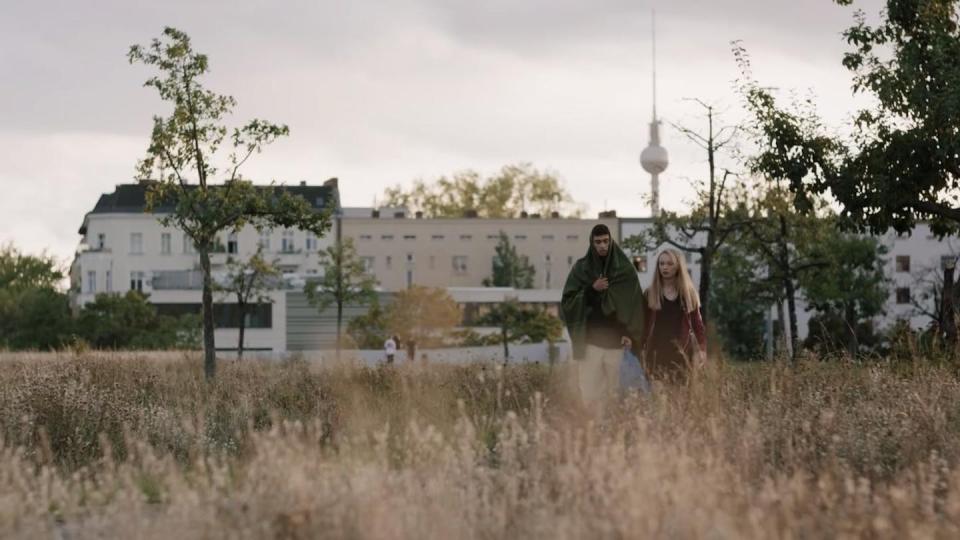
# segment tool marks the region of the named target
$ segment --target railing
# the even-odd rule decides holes
[[[154,271],[152,277],[151,283],[154,290],[197,290],[202,289],[203,283],[203,276],[201,270],[175,270],[171,271]]]

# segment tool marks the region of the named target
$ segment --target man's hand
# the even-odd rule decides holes
[[[622,336],[621,341],[622,346],[626,349],[632,348],[632,341],[629,337],[625,336]]]
[[[601,292],[609,288],[609,283],[607,277],[599,277],[593,284],[593,289],[599,292]]]

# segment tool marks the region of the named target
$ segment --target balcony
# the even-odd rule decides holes
[[[170,271],[154,271],[152,277],[151,283],[153,290],[198,290],[202,289],[203,283],[203,276],[201,270],[174,270]]]

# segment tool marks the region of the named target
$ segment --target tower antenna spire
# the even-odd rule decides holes
[[[656,50],[655,11],[651,10],[652,63],[652,120],[649,125],[650,133],[650,142],[641,154],[640,159],[642,167],[651,175],[650,185],[651,201],[651,216],[655,218],[660,215],[660,201],[659,176],[668,167],[668,154],[665,148],[660,146],[659,123],[656,106]]]

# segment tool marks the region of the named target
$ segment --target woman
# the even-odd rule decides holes
[[[689,275],[684,259],[678,251],[669,248],[658,255],[657,267],[652,284],[646,291],[646,323],[644,357],[647,370],[651,377],[662,380],[681,381],[685,378],[690,361],[703,362],[706,357],[706,334],[700,310],[700,299]]]

